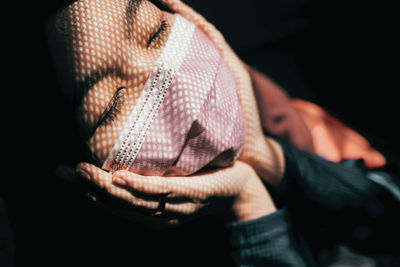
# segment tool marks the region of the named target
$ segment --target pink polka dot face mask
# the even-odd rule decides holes
[[[187,175],[195,172],[205,167],[224,167],[230,165],[238,156],[243,142],[245,131],[245,124],[244,119],[236,91],[235,79],[215,46],[194,24],[177,15],[165,46],[160,56],[155,63],[152,71],[137,101],[124,126],[116,143],[104,163],[103,168],[110,170],[126,169],[137,173],[149,175]]]

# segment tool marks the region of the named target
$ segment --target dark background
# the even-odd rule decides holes
[[[235,0],[203,1],[205,0],[186,0],[186,2],[215,25],[224,35],[226,39],[240,57],[248,64],[262,71],[280,85],[293,97],[306,99],[317,103],[342,120],[368,137],[377,146],[393,151],[399,151],[399,142],[396,129],[399,114],[397,94],[397,53],[396,31],[397,19],[393,1],[329,0],[283,0],[277,1],[249,0],[245,1]]]

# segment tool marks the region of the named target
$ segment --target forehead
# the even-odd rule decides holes
[[[130,58],[133,59],[132,53],[138,55],[131,48],[136,48],[141,44],[146,43],[148,38],[149,32],[152,32],[157,20],[158,9],[148,1],[144,0],[81,0],[75,2],[66,8],[57,16],[58,25],[67,25],[67,34],[63,34],[63,38],[67,43],[66,47],[70,47],[66,53],[72,55],[75,68],[76,78],[80,80],[91,69],[105,68],[103,65],[123,65],[123,61]]]
[[[95,0],[82,0],[74,3],[70,6],[66,8],[62,14],[70,23],[72,35],[77,38],[89,39],[88,35],[97,35],[101,37],[100,31],[104,34],[114,33],[115,34],[124,31],[123,27],[126,23],[124,11],[128,4],[128,0],[113,0],[109,1]]]
[[[143,31],[150,30],[149,26],[154,19],[155,14],[151,14],[151,7],[149,2],[144,0],[111,0],[107,1],[101,0],[82,0],[74,3],[63,11],[62,16],[69,21],[73,38],[79,41],[92,42],[96,40],[103,39],[108,42],[114,42],[118,44],[126,39],[130,39],[132,31],[134,27],[141,28],[136,30]],[[133,25],[136,21],[141,22],[137,25]]]

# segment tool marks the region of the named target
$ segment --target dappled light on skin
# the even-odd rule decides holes
[[[77,172],[82,176],[95,184],[101,189],[133,208],[129,213],[122,209],[112,209],[112,212],[133,220],[156,225],[176,225],[193,219],[200,215],[213,214],[225,221],[243,221],[257,218],[275,211],[275,207],[260,179],[251,167],[243,162],[237,161],[233,166],[215,171],[200,173],[194,176],[180,177],[143,176],[132,172],[121,170],[111,174],[90,164],[82,163],[78,165]],[[164,201],[163,209],[158,211],[161,197]]]
[[[90,132],[88,143],[91,149],[101,162],[103,162],[118,138],[120,132],[139,96],[152,70],[155,61],[159,57],[168,37],[169,32],[175,18],[173,14],[162,11],[148,1],[131,1],[125,0],[105,1],[76,1],[56,16],[54,22],[56,30],[49,39],[62,39],[59,43],[62,48],[56,47],[56,53],[66,49],[68,59],[58,64],[60,76],[63,76],[67,69],[73,67],[73,77],[60,77],[72,80],[73,88],[80,92],[85,92],[80,108],[84,123],[82,132]],[[160,29],[161,22],[164,28],[149,45],[148,40]]]
[[[347,159],[363,159],[366,165],[370,168],[376,168],[384,166],[387,163],[385,157],[378,151],[371,146],[367,139],[329,114],[316,104],[304,100],[296,99],[291,102],[292,104],[303,118],[310,130],[314,145],[315,153],[331,161],[338,162]]]
[[[71,94],[83,93],[83,98],[78,107],[78,118],[82,120],[81,131],[86,134],[89,148],[104,168],[113,171],[124,169],[147,175],[188,175],[206,167],[225,167],[231,165],[238,156],[242,147],[245,130],[245,124],[236,89],[235,77],[221,56],[221,52],[200,29],[179,15],[163,11],[149,1],[110,1],[103,5],[100,1],[77,1],[56,16],[50,37],[60,40],[54,52],[67,51],[67,58],[64,63],[58,62],[59,72],[64,80],[72,79],[72,86],[66,89]],[[72,64],[73,70],[71,77],[66,77],[67,70]]]
[[[165,1],[176,14],[162,11],[149,1],[137,1],[115,0],[106,2],[95,0],[82,0],[74,3],[57,15],[50,26],[50,42],[56,55],[61,51],[66,52],[56,64],[62,81],[71,84],[66,90],[73,88],[78,92],[84,92],[78,107],[78,116],[82,120],[81,130],[86,138],[90,149],[100,162],[104,163],[118,141],[125,126],[142,95],[167,42],[179,15],[196,26],[193,35],[202,41],[200,47],[188,45],[187,57],[196,62],[196,57],[208,60],[204,63],[214,68],[213,83],[221,79],[224,86],[217,87],[215,91],[207,91],[204,79],[208,74],[202,74],[202,70],[188,64],[190,81],[179,75],[176,80],[182,79],[180,88],[176,86],[179,98],[169,100],[171,106],[180,105],[189,113],[206,114],[197,101],[201,99],[211,100],[210,120],[202,122],[211,129],[218,138],[204,139],[211,142],[195,143],[193,147],[202,150],[206,156],[210,153],[223,152],[220,147],[232,147],[230,152],[219,158],[214,154],[214,158],[221,161],[224,168],[206,172],[202,171],[186,177],[177,177],[194,172],[170,172],[167,178],[140,171],[152,168],[154,162],[142,160],[141,168],[129,172],[118,167],[108,172],[89,164],[80,165],[78,169],[82,175],[110,194],[149,214],[155,213],[160,204],[160,194],[166,198],[164,217],[168,219],[186,217],[205,209],[213,198],[234,203],[235,214],[242,220],[258,217],[271,211],[272,203],[258,176],[273,184],[278,183],[282,177],[284,168],[283,153],[275,141],[264,137],[249,73],[247,67],[234,53],[217,30],[191,9],[178,1]],[[157,131],[152,136],[150,128],[150,137],[154,138],[145,155],[163,155],[169,151],[159,151]],[[181,130],[184,120],[178,113],[170,118],[177,121],[172,130]],[[245,132],[241,133],[240,111],[244,116]],[[235,121],[231,128],[224,126],[225,121]],[[228,134],[228,130],[239,136],[235,140]],[[163,143],[172,144],[171,140],[160,138]],[[189,155],[202,159],[189,150]],[[127,181],[127,185],[121,185],[121,179]],[[218,57],[222,58],[215,63],[212,59]],[[202,132],[188,132],[197,136]],[[239,110],[236,105],[235,100],[241,105]],[[232,162],[238,155],[240,161]],[[213,158],[209,158],[205,162],[211,162]]]

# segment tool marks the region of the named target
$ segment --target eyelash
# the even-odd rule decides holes
[[[113,98],[113,102],[110,108],[106,111],[105,111],[104,115],[102,115],[97,125],[98,126],[108,123],[115,120],[116,115],[120,112],[120,108],[119,108],[122,103],[123,92],[122,94],[121,91],[121,90],[126,89],[125,87],[122,87],[118,88],[116,93],[114,97]]]
[[[114,96],[112,105],[111,106],[101,117],[97,124],[97,126],[99,126],[110,122],[114,120],[116,116],[120,111],[119,107],[121,104],[122,100],[122,96],[120,92],[123,89],[127,89],[124,87],[120,87],[117,91],[115,96]],[[148,47],[155,41],[161,37],[163,33],[165,33],[166,30],[168,26],[167,21],[163,20],[158,30],[152,35],[147,43],[147,47]]]
[[[164,20],[163,20],[159,28],[150,38],[147,43],[147,47],[148,47],[155,41],[160,38],[160,37],[166,30],[168,26],[167,22]]]

